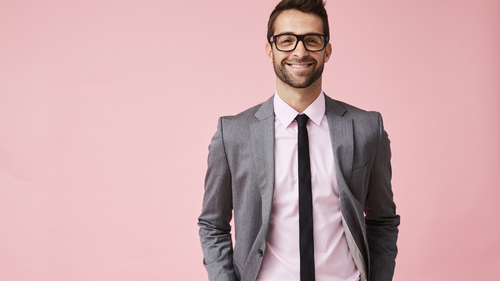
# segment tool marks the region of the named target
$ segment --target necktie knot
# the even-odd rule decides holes
[[[304,127],[306,126],[309,119],[309,117],[305,114],[301,114],[303,115],[297,115],[295,119],[297,122],[299,127]]]

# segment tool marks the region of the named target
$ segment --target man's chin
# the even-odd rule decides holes
[[[304,89],[309,87],[310,86],[312,85],[310,84],[287,84],[290,86],[297,89]]]
[[[280,78],[281,81],[286,84],[293,88],[302,89],[304,89],[309,87],[317,80],[316,78],[313,82],[309,77],[305,77],[302,79],[292,79],[289,77],[288,77],[285,79]]]

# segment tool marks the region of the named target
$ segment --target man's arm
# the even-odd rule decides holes
[[[364,209],[365,215],[366,230],[370,255],[370,281],[390,281],[393,277],[397,252],[397,244],[398,228],[400,221],[400,217],[396,213],[396,207],[393,198],[393,194],[391,184],[391,179],[392,173],[390,159],[391,159],[390,142],[388,136],[383,127],[382,118],[379,113],[379,126],[380,130],[379,139],[379,143],[375,160],[370,176],[369,187]]]
[[[223,138],[222,117],[219,120],[217,131],[214,136],[209,147],[208,166],[205,181],[205,189],[202,212],[199,218],[199,232],[201,244],[204,256],[204,264],[210,281],[236,281],[237,279],[233,266],[233,249],[230,230],[230,222],[232,218],[232,198],[231,175],[226,155]]]

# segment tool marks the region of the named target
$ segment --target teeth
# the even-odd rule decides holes
[[[300,68],[304,68],[308,66],[306,65],[299,65],[293,64],[290,66]]]

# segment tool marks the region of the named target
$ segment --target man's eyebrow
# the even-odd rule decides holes
[[[297,35],[293,32],[289,32],[285,31],[286,32],[282,32],[278,34],[277,34],[273,36],[286,35],[291,35],[289,34]]]
[[[273,36],[286,35],[305,35],[318,34],[322,34],[320,33],[314,32],[310,32],[302,34],[297,34],[294,32],[289,32],[285,31],[275,35]]]

